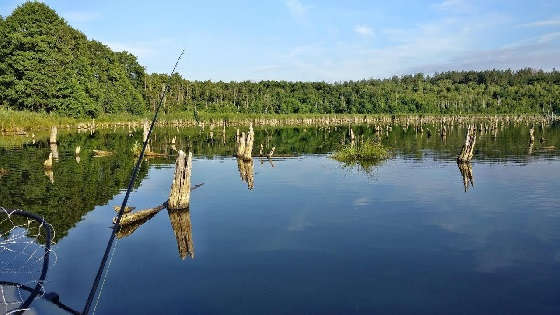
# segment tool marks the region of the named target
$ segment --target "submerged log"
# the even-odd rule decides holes
[[[134,212],[127,213],[122,215],[121,219],[119,224],[121,227],[127,225],[143,220],[152,216],[152,217],[161,210],[166,208],[167,204],[165,202],[164,204],[151,208]],[[117,222],[117,217],[113,218],[113,223],[116,224]]]
[[[460,154],[458,155],[457,160],[459,162],[470,162],[473,156],[475,144],[476,142],[476,128],[473,126],[469,126],[468,129],[465,142],[463,146]]]
[[[136,209],[136,207],[134,207],[126,206],[124,210],[124,213],[128,213]],[[114,211],[118,213],[120,211],[121,207],[122,206],[113,206]]]
[[[51,144],[56,144],[57,142],[57,128],[56,126],[52,126],[51,128],[49,142]]]
[[[183,260],[187,257],[194,258],[194,244],[192,236],[192,227],[191,223],[190,212],[188,208],[186,209],[168,209],[168,214],[169,218],[177,243],[179,255]]]
[[[185,154],[182,150],[180,150],[176,161],[176,165],[173,182],[172,183],[170,192],[168,205],[169,209],[185,209],[189,207],[190,199],[190,180],[192,169],[192,153]]]

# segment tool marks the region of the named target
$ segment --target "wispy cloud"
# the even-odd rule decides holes
[[[358,34],[366,37],[370,37],[374,35],[373,29],[365,25],[356,25],[354,28],[354,32],[358,33]]]
[[[305,6],[300,0],[287,0],[285,3],[290,13],[294,18],[299,19],[303,19],[306,15],[306,14],[310,7],[309,6]]]
[[[465,10],[469,8],[469,5],[463,0],[445,0],[441,2],[436,4],[435,3],[435,7],[440,10]]]
[[[560,32],[552,32],[554,33],[549,33],[541,35],[538,40],[537,42],[540,43],[545,43],[553,41],[560,38]]]
[[[557,19],[552,19],[542,20],[524,24],[519,25],[521,26],[526,27],[534,27],[551,26],[560,25],[560,18],[555,18]]]

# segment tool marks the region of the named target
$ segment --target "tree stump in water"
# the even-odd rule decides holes
[[[529,131],[530,139],[529,143],[532,144],[533,144],[535,140],[534,135],[534,127],[532,127]]]
[[[57,128],[56,126],[52,126],[51,128],[49,142],[51,144],[56,144],[57,142]]]
[[[236,144],[237,146],[236,157],[240,158],[246,161],[252,160],[252,153],[254,138],[254,132],[252,124],[250,124],[249,131],[247,135],[243,132],[240,137],[238,134]]]
[[[474,126],[469,126],[468,129],[466,137],[465,143],[462,148],[461,153],[458,155],[457,160],[459,162],[470,162],[473,156],[475,144],[476,142],[476,130]]]
[[[176,162],[176,167],[169,197],[168,206],[169,209],[186,209],[189,207],[190,199],[190,180],[192,169],[192,153],[185,154],[182,150],[180,150]]]
[[[145,143],[148,139],[148,137],[150,125],[148,121],[144,121],[143,128],[143,143]],[[151,152],[149,142],[146,147],[145,153],[146,152]]]

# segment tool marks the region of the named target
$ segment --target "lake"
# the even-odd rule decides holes
[[[374,165],[347,166],[329,158],[329,153],[348,140],[348,127],[256,128],[254,156],[262,143],[265,151],[276,148],[273,159],[255,157],[250,165],[242,165],[234,158],[235,128],[228,128],[224,136],[221,128],[156,128],[151,150],[169,155],[144,160],[128,204],[140,209],[157,206],[168,198],[175,165],[175,148],[193,151],[192,184],[205,184],[192,191],[189,211],[172,212],[163,210],[151,219],[118,235],[103,281],[101,293],[93,302],[97,314],[289,314],[560,314],[560,125],[535,127],[535,145],[529,146],[529,127],[522,124],[504,124],[493,132],[480,131],[470,169],[460,169],[455,160],[465,138],[465,127],[452,126],[443,140],[436,125],[426,125],[423,130],[394,125],[377,132],[370,126],[352,126],[358,143],[363,139],[378,139],[393,149],[392,158]],[[142,131],[120,128],[82,132],[59,132],[58,157],[51,172],[45,171],[42,164],[51,151],[46,137],[0,137],[0,206],[10,209],[21,209],[44,216],[55,232],[44,292],[56,292],[61,303],[76,310],[82,310],[112,230],[113,207],[121,204],[135,160],[130,148],[142,139]],[[1,280],[31,284],[36,280],[26,272],[8,272],[14,267],[13,252],[0,248]],[[64,310],[40,296],[32,302],[30,313],[64,314]],[[26,231],[24,240],[39,248],[44,239]],[[19,231],[2,220],[1,233],[6,238]],[[42,264],[21,258],[17,261],[37,273]],[[111,157],[93,157],[92,149],[112,151]],[[3,285],[3,295],[19,301],[12,289]],[[82,146],[78,161],[74,155],[75,146]],[[4,311],[10,307],[0,301]]]

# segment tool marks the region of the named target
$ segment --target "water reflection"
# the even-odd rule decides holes
[[[254,188],[254,167],[253,160],[246,161],[242,159],[238,158],[237,159],[237,165],[241,180],[247,184],[249,190],[253,190]]]
[[[474,182],[471,163],[467,162],[458,162],[457,164],[463,180],[464,187],[464,191],[467,192],[469,189],[474,187]]]
[[[194,259],[194,244],[192,236],[192,230],[190,214],[190,210],[188,209],[180,209],[176,210],[168,209],[168,214],[172,229],[176,238],[179,255],[181,259],[185,259],[187,257]]]

